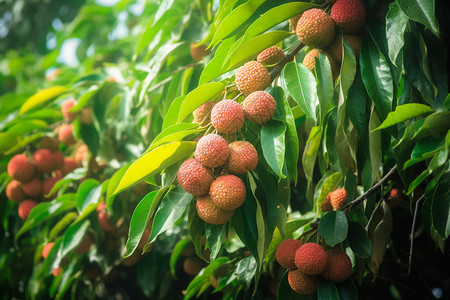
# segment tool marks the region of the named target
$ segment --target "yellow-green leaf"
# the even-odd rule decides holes
[[[69,90],[68,89],[62,86],[56,86],[54,87],[49,88],[42,90],[41,90],[29,98],[21,107],[19,112],[19,116],[30,110],[62,94],[67,92]]]

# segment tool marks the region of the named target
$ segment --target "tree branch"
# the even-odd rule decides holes
[[[415,206],[415,208],[413,218],[412,227],[411,225],[410,242],[410,247],[408,265],[408,270],[406,276],[410,276],[411,272],[412,260],[413,253],[414,239],[414,234],[416,221],[418,212],[418,208],[420,203],[424,198],[424,195],[423,195],[416,201]]]
[[[353,201],[344,206],[341,210],[344,210],[346,214],[347,213],[355,206],[365,200],[371,195],[376,192],[378,188],[382,185],[397,172],[397,165],[395,165],[382,179],[368,190],[362,195],[357,198]]]
[[[297,53],[305,46],[303,43],[299,43],[293,50],[278,63],[270,73],[271,79],[271,83],[281,72],[281,71],[288,62],[292,61]]]

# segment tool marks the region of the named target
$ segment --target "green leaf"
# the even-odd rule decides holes
[[[211,261],[215,260],[217,256],[218,255],[225,236],[226,228],[226,224],[216,225],[205,223],[205,231],[206,237],[209,247],[211,251],[210,258]]]
[[[414,103],[410,103],[406,104],[397,106],[394,112],[390,112],[385,119],[381,125],[373,130],[378,130],[386,128],[405,121],[409,119],[419,117],[433,112],[434,111],[430,106],[422,104]]]
[[[40,120],[21,120],[20,123],[15,124],[7,129],[7,132],[10,133],[18,135],[24,135],[28,134],[37,130],[42,130],[47,128],[48,126],[47,122]]]
[[[29,98],[27,100],[21,107],[19,111],[19,116],[51,100],[69,91],[68,90],[68,89],[62,86],[57,86],[49,88],[42,90],[41,90]]]
[[[239,283],[241,284],[248,290],[250,286],[252,280],[256,273],[257,269],[257,263],[254,257],[250,256],[243,259],[237,264],[235,274]]]
[[[212,59],[203,70],[199,80],[199,85],[205,84],[218,76],[223,74],[228,71],[228,65],[223,65],[224,61],[224,57],[228,55],[231,47],[235,41],[235,37],[230,37],[222,42],[216,51]]]
[[[62,245],[61,256],[64,257],[77,248],[77,247],[82,241],[90,225],[90,221],[88,220],[83,221],[85,222],[79,222],[72,225],[65,231]]]
[[[191,155],[195,149],[196,143],[194,142],[174,142],[172,143],[166,144],[156,148],[138,158],[126,171],[113,194],[116,194],[130,187],[145,178],[151,176],[173,164]]]
[[[308,180],[308,188],[307,199],[311,202],[313,197],[312,182],[314,169],[316,162],[317,157],[322,140],[322,136],[323,132],[321,127],[316,126],[311,129],[303,154],[302,159],[302,164],[306,179]]]
[[[356,222],[349,222],[348,234],[347,239],[348,239],[349,245],[353,252],[358,256],[362,258],[368,258],[372,253],[372,244],[368,237],[366,230],[360,224]]]
[[[433,226],[441,236],[446,240],[450,234],[450,174],[446,173],[437,184],[433,194],[433,200],[431,209],[432,211],[432,220]]]
[[[180,257],[184,250],[190,248],[188,247],[192,247],[190,241],[188,240],[182,239],[177,242],[172,251],[169,262],[170,268],[171,273],[174,278],[178,278],[176,276],[176,265]]]
[[[319,52],[319,58],[315,58],[315,64],[314,71],[316,76],[317,84],[317,93],[320,106],[320,120],[322,124],[325,117],[330,110],[335,106],[333,102],[334,87],[331,66],[328,57],[321,52]]]
[[[404,31],[405,33],[407,23],[409,19],[400,9],[396,2],[392,2],[386,15],[386,35],[389,52],[388,54],[390,59],[396,66],[400,66],[401,62],[401,55],[404,44]]]
[[[425,118],[423,124],[413,137],[413,138],[418,139],[431,135],[435,135],[441,133],[446,133],[450,128],[450,112],[440,111],[442,112],[437,112],[430,115]]]
[[[274,120],[271,120],[262,125],[261,136],[261,143],[264,156],[267,162],[275,173],[279,178],[284,178],[285,176],[282,172],[284,162],[285,148],[285,139],[286,125],[282,122]]]
[[[150,146],[146,151],[146,153],[159,146],[170,142],[181,141],[186,137],[194,134],[199,132],[198,128],[198,124],[192,123],[180,123],[178,124],[172,125],[168,127],[158,134],[152,142]]]
[[[166,129],[168,127],[177,123],[178,118],[181,106],[186,97],[187,96],[180,96],[173,100],[164,118],[163,124],[162,126],[162,130]]]
[[[80,185],[77,192],[77,210],[81,213],[91,204],[98,204],[101,194],[101,185],[97,180],[89,178],[83,181]]]
[[[6,150],[10,149],[16,145],[19,140],[19,138],[16,134],[9,132],[0,132],[0,153],[4,153]]]
[[[337,244],[342,242],[346,239],[347,235],[348,227],[347,217],[344,212],[340,211],[331,211],[324,215],[320,220],[318,230],[319,228],[319,233],[324,239],[327,244],[333,247]]]
[[[116,189],[125,173],[131,164],[132,163],[130,163],[123,166],[115,172],[113,176],[111,177],[109,182],[108,184],[106,198],[107,206],[110,207],[112,206],[108,206],[108,203],[111,202],[110,197],[111,199],[113,193]]]
[[[100,90],[100,87],[97,85],[93,85],[79,98],[77,102],[69,111],[72,112],[78,112],[82,110],[88,103],[91,98]]]
[[[211,83],[207,83],[202,85],[198,87],[187,95],[182,104],[180,110],[178,118],[177,123],[181,122],[196,109],[204,103],[209,101],[216,100],[220,93],[224,90],[225,86],[222,82],[213,82]]]
[[[439,29],[435,19],[435,5],[434,1],[420,0],[396,0],[396,2],[404,13],[413,20],[425,25],[425,27],[429,29],[437,36],[439,35]]]
[[[318,282],[317,300],[340,300],[339,296],[338,291],[334,283],[333,282],[319,277]]]
[[[319,104],[317,95],[316,82],[313,73],[302,64],[292,62],[287,64],[283,70],[283,78],[285,78],[287,88],[290,94],[301,108],[306,114],[308,116],[316,122],[316,108]]]
[[[347,280],[341,283],[337,283],[336,286],[338,290],[339,296],[341,300],[358,300],[358,291],[354,283],[350,280]]]
[[[340,172],[336,172],[328,171],[320,180],[315,188],[314,199],[314,203],[316,203],[319,208],[320,208],[323,202],[330,192],[335,190],[339,185],[342,180],[342,175]]]

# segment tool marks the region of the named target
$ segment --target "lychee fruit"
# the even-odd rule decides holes
[[[227,223],[232,217],[235,211],[231,210],[225,210],[221,209],[212,201],[211,197],[208,193],[207,195],[200,196],[197,198],[196,205],[197,213],[200,218],[207,223],[217,225]]]
[[[62,272],[62,268],[60,267],[55,268],[52,272],[52,274],[55,278],[56,277]]]
[[[338,64],[342,62],[342,35],[340,34],[338,35],[337,35],[333,42],[328,46],[327,51],[335,60]],[[347,34],[344,37],[347,43],[350,45],[354,52],[356,60],[357,60],[358,62],[361,43],[361,37],[357,35],[353,35]]]
[[[251,171],[255,169],[258,163],[258,155],[257,151],[254,146],[250,143],[246,141],[236,141],[229,144],[229,148],[230,150],[228,160],[226,163],[226,167],[229,173],[237,175],[243,175],[247,173],[247,171]]]
[[[45,260],[47,258],[49,253],[53,247],[54,246],[54,242],[49,242],[51,243],[48,243],[43,247],[42,252],[42,256]]]
[[[83,238],[79,245],[78,246],[75,250],[76,253],[80,254],[84,254],[88,252],[89,251],[92,244],[92,240],[87,233]]]
[[[79,117],[80,123],[86,125],[92,125],[93,123],[93,112],[92,107],[83,107],[85,108],[81,109]]]
[[[321,208],[321,209],[323,212],[327,212],[333,210],[332,205],[331,207],[330,196],[331,193],[329,193],[322,203]]]
[[[296,15],[298,16],[291,17],[289,20],[289,32],[294,32],[294,33],[296,32],[297,24],[301,16],[302,15]]]
[[[44,200],[47,201],[54,199],[56,197],[56,193],[54,193],[51,195],[49,195],[49,194],[53,188],[56,183],[57,182],[62,178],[56,174],[55,177],[49,177],[44,179],[42,183],[42,195]]]
[[[295,264],[295,257],[296,251],[304,244],[300,241],[295,239],[287,239],[283,241],[282,241],[277,248],[275,256],[278,263],[282,266],[287,269],[292,270],[297,268]]]
[[[265,89],[269,86],[271,81],[270,74],[266,68],[260,63],[256,61],[251,61],[244,64],[244,65],[237,69],[235,76],[236,85],[239,91],[245,95],[248,95],[256,91],[261,91]]]
[[[284,53],[280,47],[276,46],[271,46],[258,54],[257,59],[257,61],[263,64],[270,65],[271,65],[275,64],[279,62],[285,57]]]
[[[19,206],[18,211],[19,216],[22,220],[26,220],[28,217],[30,213],[30,211],[38,204],[34,201],[30,200],[26,200],[22,202],[21,202]]]
[[[327,255],[325,251],[319,244],[313,243],[306,243],[297,250],[295,254],[295,264],[300,271],[305,274],[312,275],[316,275],[322,273],[326,269],[327,265]]]
[[[210,168],[215,168],[223,165],[227,160],[229,155],[229,151],[228,144],[224,138],[219,135],[213,134],[209,134],[202,137],[198,142],[194,153],[194,157],[203,165]]]
[[[35,171],[34,167],[28,158],[25,154],[17,154],[10,160],[7,167],[7,171],[10,177],[17,180],[21,182],[26,182],[30,180],[34,177],[34,173]]]
[[[41,139],[39,144],[39,148],[42,148],[50,150],[52,152],[59,150],[59,142],[57,138],[53,137],[46,136]]]
[[[296,269],[294,270],[290,270],[288,274],[288,280],[289,284],[294,291],[299,294],[306,295],[314,294],[317,291],[318,287],[317,279],[315,276],[309,275],[302,273],[300,270]]]
[[[239,207],[244,203],[246,196],[246,189],[244,184],[240,178],[234,175],[222,175],[212,182],[209,193],[211,198],[218,207],[224,210],[233,210]]]
[[[25,199],[25,193],[24,193],[22,184],[18,181],[13,179],[11,182],[9,182],[6,188],[6,195],[11,201],[15,202],[19,202]]]
[[[346,203],[347,193],[344,188],[339,188],[330,193],[330,202],[333,208],[333,210],[338,210],[345,206]]]
[[[193,276],[197,275],[201,270],[203,267],[203,262],[200,258],[193,256],[186,258],[183,264],[183,270],[184,270],[186,274]]]
[[[22,189],[25,194],[26,195],[30,197],[35,197],[41,194],[42,186],[42,181],[37,178],[35,178],[30,181],[26,183],[22,184]]]
[[[33,163],[37,171],[41,173],[51,173],[55,168],[55,161],[51,152],[47,149],[39,149],[33,153]]]
[[[60,151],[55,151],[57,152],[53,152],[52,155],[54,162],[54,170],[61,170],[65,167],[64,166],[65,161],[63,153]]]
[[[211,112],[216,103],[217,102],[213,102],[209,101],[209,102],[204,103],[193,112],[193,121],[194,123],[198,123],[200,126],[204,126],[210,123],[211,118]]]
[[[328,263],[327,267],[324,272],[321,273],[321,276],[326,279],[335,282],[340,282],[344,281],[349,278],[352,272],[352,264],[350,259],[347,254],[343,251],[339,249],[332,249],[327,251],[327,255]]]
[[[207,46],[202,44],[191,44],[190,47],[190,51],[192,58],[196,61],[201,61],[203,58],[211,53],[211,51],[207,49]]]
[[[211,112],[211,122],[213,126],[219,133],[226,134],[231,134],[236,132],[240,130],[244,123],[245,118],[243,109],[240,104],[232,100],[227,99],[219,102],[214,106]]]
[[[276,111],[276,102],[272,95],[267,92],[263,91],[256,91],[247,96],[242,104],[243,109],[245,114],[245,117],[254,123],[258,124],[262,124],[268,121],[272,118]]]
[[[192,158],[185,161],[180,167],[177,174],[177,179],[181,187],[187,192],[193,195],[198,195],[196,196],[207,194],[209,191],[210,186],[213,181],[213,175],[211,171],[204,166],[195,158]]]
[[[333,40],[335,35],[335,25],[332,18],[328,14],[321,10],[316,8],[312,8],[304,12],[300,18],[297,24],[296,34],[303,43],[308,46],[314,48],[324,48],[328,46]]]
[[[62,171],[62,175],[64,176],[73,171],[79,167],[79,165],[73,158],[69,157],[65,157],[64,160],[64,165]]]
[[[109,216],[106,210],[106,205],[104,202],[100,202],[102,203],[99,203],[96,210],[97,210],[97,216],[100,228],[106,232],[110,232],[115,230],[115,226],[112,224],[111,224]]]
[[[61,109],[64,119],[71,121],[75,120],[77,113],[75,112],[70,112],[70,109],[75,106],[76,103],[74,98],[69,98],[62,103],[61,108]]]
[[[72,124],[64,124],[59,128],[58,137],[59,141],[66,145],[72,145],[76,143],[76,141],[73,132],[73,128]]]
[[[76,162],[80,165],[82,164],[85,159],[88,152],[88,146],[85,144],[83,144],[79,146],[75,151],[74,157],[75,161]]]
[[[364,5],[362,1],[358,0],[338,0],[332,7],[330,15],[332,19],[341,30],[345,33],[355,33],[359,31],[364,25],[366,20],[366,10]]]
[[[389,193],[389,198],[388,196],[387,201],[388,205],[392,208],[395,208],[401,205],[404,199],[403,194],[399,189],[395,188],[392,188]]]

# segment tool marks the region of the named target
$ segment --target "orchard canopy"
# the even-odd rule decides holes
[[[120,0],[4,0],[0,6],[0,299],[445,299],[450,299],[450,97],[449,90],[450,2],[443,0]]]

